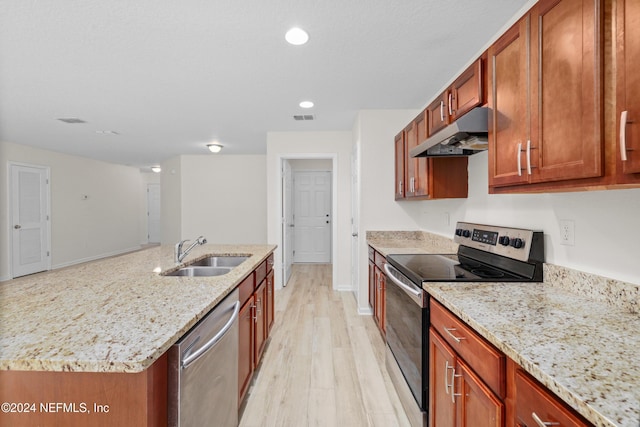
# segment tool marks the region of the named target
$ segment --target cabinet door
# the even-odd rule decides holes
[[[603,175],[602,84],[602,19],[600,1],[588,0],[541,0],[532,10],[531,43],[531,144],[526,163],[532,167],[532,182],[546,182],[580,178],[597,177]]]
[[[254,368],[254,334],[255,322],[253,313],[254,309],[254,295],[247,300],[239,313],[239,343],[238,366],[238,376],[239,404],[241,404],[249,386]]]
[[[429,163],[429,159],[425,157],[420,157],[418,158],[409,158],[408,161],[415,161],[415,171],[416,169],[415,179],[413,184],[414,188],[414,195],[417,197],[425,197],[430,195],[429,186],[430,177]],[[423,142],[427,139],[428,127],[427,110],[425,110],[416,117],[414,121],[416,129],[416,139],[415,144],[416,146]]]
[[[405,196],[405,164],[406,160],[404,131],[402,131],[396,135],[394,143],[395,145],[395,200],[403,199]]]
[[[268,337],[273,326],[275,318],[275,304],[274,273],[272,268],[267,275],[267,303],[266,307],[267,311],[267,316],[266,337]]]
[[[459,371],[459,385],[455,383],[454,388],[458,401],[458,427],[502,427],[504,424],[504,405],[461,359],[458,359],[457,371]]]
[[[381,270],[379,278],[380,281],[379,286],[379,298],[378,302],[379,310],[379,326],[384,336],[386,332],[386,283],[387,277]]]
[[[429,417],[429,425],[440,427],[454,427],[456,424],[456,407],[455,398],[452,394],[453,375],[455,375],[455,370],[456,358],[455,354],[431,327],[429,334]]]
[[[627,181],[631,178],[627,174],[640,173],[640,74],[638,70],[640,66],[640,2],[633,0],[618,0],[617,5],[617,101],[618,105],[617,130],[618,149],[616,155],[618,162],[618,167],[624,174],[622,178],[623,182]]]
[[[374,312],[375,316],[376,300],[376,282],[377,278],[375,270],[375,265],[373,261],[369,259],[369,304]]]
[[[405,198],[413,197],[416,195],[414,182],[419,172],[417,162],[415,158],[408,157],[411,149],[417,146],[417,127],[415,121],[413,121],[404,129],[405,141],[405,179],[406,183],[405,192]]]
[[[484,102],[483,97],[483,91],[482,60],[478,59],[475,63],[462,73],[453,83],[449,92],[448,103],[448,112],[450,116],[450,121],[452,122],[473,108],[480,105]]]
[[[266,278],[256,290],[254,298],[255,298],[255,339],[254,350],[255,365],[257,366],[260,360],[266,340],[266,310],[265,310],[267,302],[266,283]]]
[[[528,79],[530,14],[526,16],[509,30],[495,43],[488,49],[488,76],[489,88],[488,92],[489,118],[488,140],[489,162],[489,187],[527,183],[529,178],[523,166],[524,154],[529,140],[530,120],[528,97]]]
[[[381,327],[382,310],[381,297],[381,289],[382,273],[377,266],[374,267],[375,273],[375,299],[374,314],[374,318],[378,326]]]
[[[428,124],[427,128],[428,132],[428,136],[431,136],[438,132],[449,124],[448,103],[449,91],[445,91],[444,93],[430,104],[427,108],[428,120]]]

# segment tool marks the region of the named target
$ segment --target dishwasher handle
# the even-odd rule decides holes
[[[232,326],[234,322],[238,319],[238,315],[240,308],[240,302],[236,301],[234,305],[233,312],[229,320],[213,338],[193,353],[188,356],[182,360],[181,365],[181,369],[186,369],[190,365],[196,361],[206,353],[210,349],[216,345],[224,336],[229,330]]]

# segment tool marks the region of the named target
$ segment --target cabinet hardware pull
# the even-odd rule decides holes
[[[399,193],[400,194],[402,194],[402,182],[400,179],[398,187]]]
[[[257,308],[255,304],[252,304],[250,307],[251,311],[254,313],[253,317],[254,323],[257,323],[257,312],[256,308]]]
[[[454,335],[453,335],[451,331],[456,331],[456,328],[448,328],[444,327],[445,332],[450,336],[458,343],[462,342],[460,341],[466,339],[465,337],[458,337]]]
[[[444,101],[441,100],[440,105],[440,112],[441,120],[443,123],[445,119],[444,116]]]
[[[540,419],[538,415],[534,412],[532,412],[532,417],[533,419],[539,427],[545,427],[549,426],[560,425],[560,423],[556,422],[545,422]]]
[[[620,153],[622,161],[627,161],[626,144],[626,128],[628,113],[628,111],[622,111],[620,121]]]
[[[448,108],[450,117],[452,114],[453,116],[452,107],[452,102],[453,98],[452,96],[452,92],[450,92],[448,98]]]
[[[518,176],[522,176],[521,161],[522,143],[518,143],[517,148],[517,164]]]
[[[453,403],[455,403],[455,397],[460,396],[461,396],[461,393],[455,393],[455,378],[459,378],[463,375],[456,375],[455,372],[455,367],[452,368],[451,383],[451,398]]]
[[[531,175],[532,174],[531,169],[531,141],[527,139],[526,159],[527,157],[527,171],[528,175]]]
[[[449,368],[454,369],[453,367],[449,367],[448,362],[448,360],[446,361],[445,362],[444,383],[445,385],[445,394],[449,394],[449,387],[450,387],[448,383],[448,370],[451,369]]]

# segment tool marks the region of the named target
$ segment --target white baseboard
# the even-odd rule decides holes
[[[97,260],[113,256],[121,255],[127,253],[137,251],[141,249],[140,245],[133,247],[112,252],[90,257],[79,259],[64,263],[53,265],[51,269],[57,269],[71,266],[83,263]]]
[[[4,276],[0,277],[0,282],[2,282],[6,281],[11,280],[11,277],[9,276]]]
[[[371,307],[367,307],[363,308],[362,307],[358,307],[358,314],[361,315],[373,315],[373,311]]]

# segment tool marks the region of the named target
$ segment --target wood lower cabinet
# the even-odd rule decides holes
[[[239,313],[239,350],[238,373],[238,383],[239,397],[238,401],[240,406],[249,388],[254,370],[254,346],[255,324],[253,313],[255,308],[253,295],[244,304]]]
[[[70,372],[0,370],[0,402],[12,402],[25,408],[24,404],[34,405],[19,412],[4,412],[0,414],[0,426],[91,426],[100,427],[125,426],[167,427],[167,357],[166,352],[146,370],[138,373]]]
[[[267,312],[267,316],[266,335],[268,339],[272,328],[274,324],[275,316],[275,299],[274,276],[274,272],[272,268],[267,275],[267,307],[266,305]]]
[[[514,402],[514,407],[509,411],[510,417],[509,425],[521,427],[537,427],[541,425],[556,425],[566,427],[587,427],[592,425],[552,394],[545,387],[515,364],[516,363],[509,359],[508,371],[510,386],[510,400]]]
[[[385,307],[386,275],[383,270],[386,258],[381,254],[369,246],[369,303],[373,311],[373,316],[376,323],[384,337],[386,332],[385,323]]]
[[[505,356],[472,331],[456,317],[435,301],[431,300],[431,326],[429,334],[429,346],[430,398],[429,405],[431,426],[446,427],[504,427],[505,405],[502,399],[506,396],[505,366]]]

